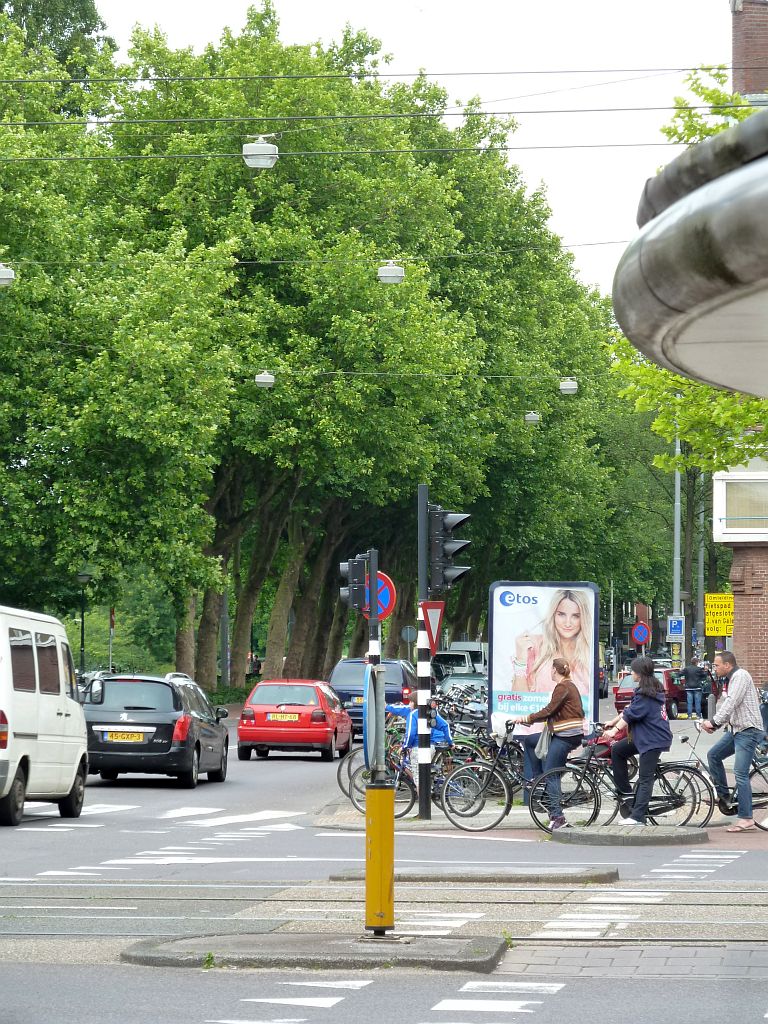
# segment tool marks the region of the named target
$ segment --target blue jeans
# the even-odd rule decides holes
[[[694,702],[695,700],[695,713],[701,718],[702,693],[701,689],[692,690],[690,689],[686,691],[687,703],[687,709],[689,718],[693,712]]]
[[[753,811],[749,773],[753,756],[763,737],[763,731],[757,728],[749,728],[736,733],[726,732],[708,752],[707,759],[709,770],[719,796],[728,799],[730,795],[723,760],[735,754],[734,770],[739,818],[751,820]]]
[[[523,772],[525,782],[530,782],[541,774],[543,769],[541,759],[535,754],[535,749],[540,737],[540,733],[527,734],[522,737],[524,759]],[[529,792],[524,788],[523,795],[524,804],[527,805],[529,801]]]
[[[565,766],[569,753],[581,744],[582,735],[564,737],[553,735],[550,741],[550,745],[544,765],[544,772]],[[561,797],[561,789],[559,776],[547,780],[547,800],[550,819],[554,819],[562,815]]]

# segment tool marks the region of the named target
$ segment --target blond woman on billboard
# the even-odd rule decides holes
[[[519,692],[551,692],[553,664],[554,658],[563,658],[570,663],[572,680],[582,695],[588,696],[592,686],[592,593],[574,589],[558,589],[553,593],[549,607],[536,632],[525,631],[516,637],[512,690]]]

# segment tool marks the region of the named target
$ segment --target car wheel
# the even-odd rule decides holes
[[[26,788],[26,778],[23,769],[19,767],[7,795],[0,800],[0,825],[16,826],[22,820]]]
[[[329,745],[321,751],[321,759],[324,761],[333,761],[336,755],[335,734],[334,734]]]
[[[99,774],[102,780],[107,781],[116,781],[118,778],[118,771],[109,769],[111,770],[101,770]]]
[[[80,764],[75,776],[72,787],[67,796],[58,802],[60,816],[64,818],[79,818],[81,813],[84,801],[86,774],[84,766]]]
[[[246,746],[239,744],[237,750],[238,756],[239,761],[249,761],[251,758],[251,753],[252,749],[250,746]]]
[[[208,781],[220,783],[225,781],[227,775],[228,757],[228,744],[224,742],[222,752],[219,769],[207,772]]]
[[[269,748],[256,748],[256,754],[258,758],[265,759],[269,756]]]
[[[677,701],[671,700],[668,705],[668,715],[671,720],[677,719],[679,714],[679,709]]]
[[[193,753],[191,766],[189,770],[180,774],[178,778],[179,783],[182,788],[194,789],[197,785],[199,776],[199,749],[195,747]]]

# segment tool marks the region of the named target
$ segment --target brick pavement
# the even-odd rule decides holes
[[[689,944],[651,943],[636,946],[603,944],[584,946],[525,943],[508,950],[494,973],[542,977],[567,977],[574,978],[597,977],[625,978],[632,977],[709,977],[719,981],[728,978],[768,979],[768,944],[709,943],[698,946]]]

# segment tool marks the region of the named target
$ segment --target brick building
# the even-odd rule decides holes
[[[768,0],[730,0],[732,15],[732,49],[733,83],[734,90],[757,104],[768,104]]]

